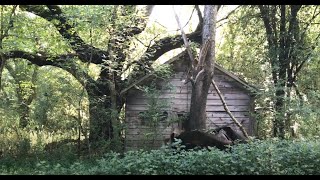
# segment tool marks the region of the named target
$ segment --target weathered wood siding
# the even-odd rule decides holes
[[[169,82],[172,87],[170,90],[165,90],[161,91],[160,99],[164,99],[170,104],[169,108],[162,110],[168,112],[168,116],[167,121],[161,122],[157,130],[157,134],[156,139],[150,141],[147,137],[148,130],[151,130],[147,126],[141,125],[141,120],[139,117],[139,113],[147,110],[147,98],[141,91],[132,89],[129,94],[126,104],[126,149],[128,150],[146,147],[156,148],[164,144],[164,139],[169,137],[176,125],[172,125],[168,126],[168,119],[174,117],[178,114],[184,114],[189,112],[191,95],[191,83],[185,84],[186,74],[183,72],[178,72],[173,75]],[[223,95],[230,110],[239,121],[242,122],[249,134],[252,134],[252,127],[249,112],[250,108],[251,98],[246,91],[240,88],[236,85],[234,80],[217,69],[215,69],[214,79]],[[227,124],[232,123],[231,119],[224,109],[220,99],[212,85],[211,85],[208,96],[207,105],[207,129],[213,128]],[[237,128],[235,124],[230,125]]]

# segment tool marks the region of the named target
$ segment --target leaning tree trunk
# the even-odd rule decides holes
[[[204,22],[202,34],[202,42],[204,47],[208,41],[208,50],[204,58],[203,63],[200,57],[197,67],[194,70],[193,74],[194,80],[192,87],[191,103],[190,110],[190,116],[186,130],[196,130],[194,129],[202,130],[206,129],[206,109],[207,99],[208,93],[213,75],[213,66],[215,58],[215,35],[216,21],[216,17],[218,6],[214,5],[206,5],[204,11]]]

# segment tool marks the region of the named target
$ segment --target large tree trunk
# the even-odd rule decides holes
[[[98,142],[102,140],[108,140],[112,138],[113,138],[113,134],[111,117],[108,116],[108,109],[112,108],[107,106],[111,104],[110,103],[106,103],[107,99],[103,96],[98,96],[93,94],[89,94],[89,123],[90,128],[89,137],[89,141],[92,142]]]
[[[300,70],[305,61],[306,58],[299,60],[299,51],[297,51],[297,44],[302,43],[300,35],[304,36],[306,34],[300,33],[297,16],[297,14],[301,7],[301,5],[292,5],[288,6],[282,5],[277,6],[273,5],[272,6],[266,5],[259,5],[261,15],[265,28],[267,37],[268,45],[269,57],[272,70],[272,75],[275,91],[275,107],[274,107],[276,114],[273,126],[273,135],[276,137],[285,138],[285,133],[289,126],[284,124],[290,124],[290,120],[285,111],[286,103],[285,99],[286,95],[286,90],[295,83],[297,74]],[[277,15],[277,10],[280,10],[280,16]],[[286,96],[290,98],[290,93]],[[277,16],[280,18],[278,22]],[[278,30],[277,24],[279,24],[279,28]],[[287,12],[290,8],[290,13]]]
[[[204,11],[204,24],[202,34],[203,47],[207,41],[208,43],[209,41],[208,50],[203,62],[200,58],[197,67],[194,71],[192,76],[196,77],[194,83],[192,87],[191,103],[190,110],[190,117],[187,125],[186,130],[196,130],[194,129],[202,130],[206,129],[206,110],[207,98],[209,89],[213,75],[213,66],[215,58],[215,35],[216,21],[216,17],[218,6],[214,5],[206,5]]]
[[[280,23],[280,34],[279,41],[280,39],[279,46],[279,67],[278,80],[276,86],[276,96],[275,111],[277,112],[274,131],[274,135],[281,138],[284,138],[285,132],[284,126],[285,116],[286,115],[284,111],[285,103],[284,98],[285,100],[285,93],[287,78],[287,64],[288,60],[286,59],[287,57],[287,53],[286,53],[288,48],[286,44],[286,38],[287,40],[286,33],[286,6],[281,4],[280,9],[281,16]]]
[[[192,88],[191,102],[190,111],[190,116],[189,123],[186,129],[187,131],[199,129],[197,130],[205,130],[206,128],[206,107],[207,93],[205,92],[208,92],[209,88],[207,88],[207,84],[202,82],[198,82],[194,88]]]
[[[276,117],[274,123],[273,131],[273,135],[276,137],[284,138],[285,130],[284,126],[284,122],[286,117],[285,116],[284,108],[285,104],[284,100],[285,94],[285,90],[284,92],[283,85],[282,87],[281,85],[276,88],[280,89],[276,91],[276,100],[275,107]]]
[[[105,141],[113,139],[118,142],[121,142],[120,135],[121,130],[120,125],[119,116],[121,109],[123,105],[123,102],[120,96],[116,92],[115,86],[111,86],[111,84],[104,84],[108,87],[100,88],[105,90],[105,92],[101,94],[101,91],[97,91],[91,88],[95,86],[87,86],[87,90],[89,99],[89,127],[90,125],[89,139],[90,143]],[[110,86],[112,89],[107,90]]]

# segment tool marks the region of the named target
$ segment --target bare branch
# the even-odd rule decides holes
[[[243,15],[239,18],[241,19],[237,19],[237,21],[236,22],[230,21],[220,21],[217,26],[217,28],[218,28],[224,25],[225,24],[229,23],[234,24],[238,23],[239,20],[242,20],[248,21],[252,19],[259,18],[261,18],[261,13],[247,13]],[[243,5],[242,8],[244,7]]]
[[[135,36],[134,35],[134,39],[135,39],[139,42],[145,47],[149,47],[146,45],[139,39]]]
[[[222,24],[217,25],[217,29],[228,23],[226,20],[225,22],[221,23]]]
[[[181,22],[180,24],[179,18],[177,14],[174,9],[174,5],[173,7],[172,5],[173,9],[177,23],[181,31],[182,36],[184,43],[185,46],[187,50],[189,56],[192,63],[192,69],[195,69],[196,65],[196,63],[191,50],[190,46],[185,33],[184,32],[183,28],[181,26]]]
[[[156,34],[158,35],[154,36],[154,38],[150,40],[148,46],[147,47],[148,49],[151,45],[151,43],[161,34]]]
[[[161,56],[167,52],[174,49],[179,48],[184,44],[184,42],[180,35],[177,35],[173,36],[169,36],[161,39],[154,42],[154,44],[149,47],[141,57],[140,59],[135,62],[140,62],[137,69],[130,74],[125,80],[126,81],[130,81],[135,78],[141,76],[145,75],[146,71],[145,73],[146,68],[150,68],[152,63],[158,59]],[[194,42],[201,43],[202,39],[201,40],[202,23],[200,22],[196,30],[190,34],[186,34],[186,36],[189,40]],[[130,82],[126,82],[129,83],[130,85]]]
[[[228,19],[230,16],[236,12],[236,10],[237,10],[242,6],[239,6],[237,7],[233,10],[229,12],[226,16],[218,20],[217,19],[217,23],[219,23],[223,21]]]
[[[185,28],[187,25],[187,23],[188,25],[193,15],[195,8],[196,7],[194,7],[188,21],[187,22],[182,28]]]
[[[224,5],[217,5],[217,13],[220,9],[220,8],[224,7],[222,6]]]
[[[136,64],[137,65],[142,66],[146,66],[146,65],[140,62],[136,61],[131,61],[133,62],[129,62],[124,69],[123,69],[121,74],[122,74],[128,70],[131,66]],[[136,37],[135,36],[133,37],[143,45],[148,48],[150,48],[151,44],[154,40],[155,39],[161,34],[157,34],[154,38],[150,40],[148,45],[146,45],[140,40]]]
[[[201,11],[199,7],[199,5],[195,5],[195,9],[196,8],[199,20],[199,23],[196,29],[196,31],[202,29],[203,21],[203,19]]]

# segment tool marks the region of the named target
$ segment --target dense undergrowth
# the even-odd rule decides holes
[[[211,151],[205,150],[193,150],[189,151],[181,150],[173,150],[168,148],[164,148],[157,150],[146,151],[142,150],[125,152],[124,156],[117,153],[108,153],[101,157],[90,158],[86,157],[79,158],[76,154],[70,153],[32,154],[26,155],[22,157],[1,157],[0,162],[0,174],[99,174],[128,175],[132,174],[159,175],[166,174],[170,175],[191,174],[204,174],[208,175],[213,174],[320,174],[320,142],[316,140],[302,140],[296,141],[271,139],[269,140],[255,140],[248,144],[241,144],[233,146],[228,152],[212,148]]]

